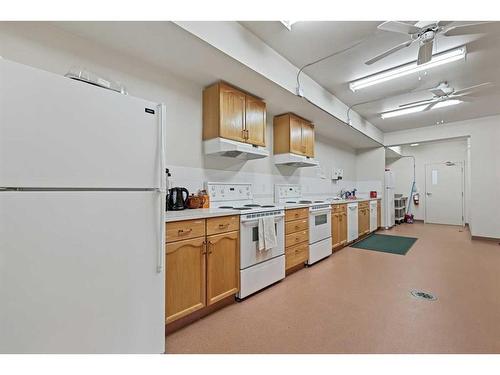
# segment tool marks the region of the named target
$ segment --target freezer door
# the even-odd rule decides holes
[[[163,239],[161,233],[160,194],[151,192],[0,192],[0,353],[164,353],[164,272],[162,266]]]
[[[156,104],[77,81],[58,75],[0,59],[0,187],[66,187],[89,188],[155,188],[160,186],[160,130],[159,111]]]

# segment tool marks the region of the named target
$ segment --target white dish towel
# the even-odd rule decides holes
[[[270,216],[259,218],[258,228],[259,242],[259,251],[269,250],[277,246],[277,238],[275,228],[274,217]]]

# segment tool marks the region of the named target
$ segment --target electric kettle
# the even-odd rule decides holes
[[[188,189],[181,187],[175,187],[168,190],[167,199],[167,210],[184,210],[187,206],[187,202],[189,195]]]

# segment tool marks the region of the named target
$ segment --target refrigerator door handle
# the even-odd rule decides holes
[[[160,224],[160,232],[158,244],[158,254],[157,273],[162,273],[164,269],[165,237],[165,217],[164,210],[166,197],[164,193],[160,190],[160,213],[159,217],[160,221],[159,226]]]
[[[165,132],[165,116],[166,108],[165,104],[158,104],[157,108],[159,115],[159,127],[160,149],[160,176],[159,174],[160,180],[160,192],[166,192],[165,181],[166,183],[165,172],[165,138],[164,140]]]
[[[165,116],[166,108],[165,104],[158,104],[157,108],[159,115],[159,126],[160,148],[160,190],[159,188],[160,199],[159,216],[160,234],[158,244],[157,273],[162,273],[164,269],[165,237],[165,220],[166,192],[165,181],[166,183],[165,174],[165,141],[164,137],[165,133]]]

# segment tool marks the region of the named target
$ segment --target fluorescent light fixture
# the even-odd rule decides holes
[[[412,147],[420,146],[419,145],[419,143],[413,143],[409,145]]]
[[[291,31],[292,27],[293,24],[299,21],[280,21],[287,29]]]
[[[432,59],[428,63],[417,65],[417,61],[406,64],[378,73],[350,82],[349,87],[353,92],[363,88],[405,76],[413,73],[422,71],[465,58],[466,54],[466,47],[463,46],[458,48],[440,53],[432,56]]]
[[[425,104],[412,107],[395,110],[386,112],[381,114],[381,118],[383,119],[395,117],[423,111],[430,103]],[[456,105],[462,103],[462,101],[457,99],[450,99],[452,100],[447,100],[439,102],[432,107],[431,110],[451,106]]]

